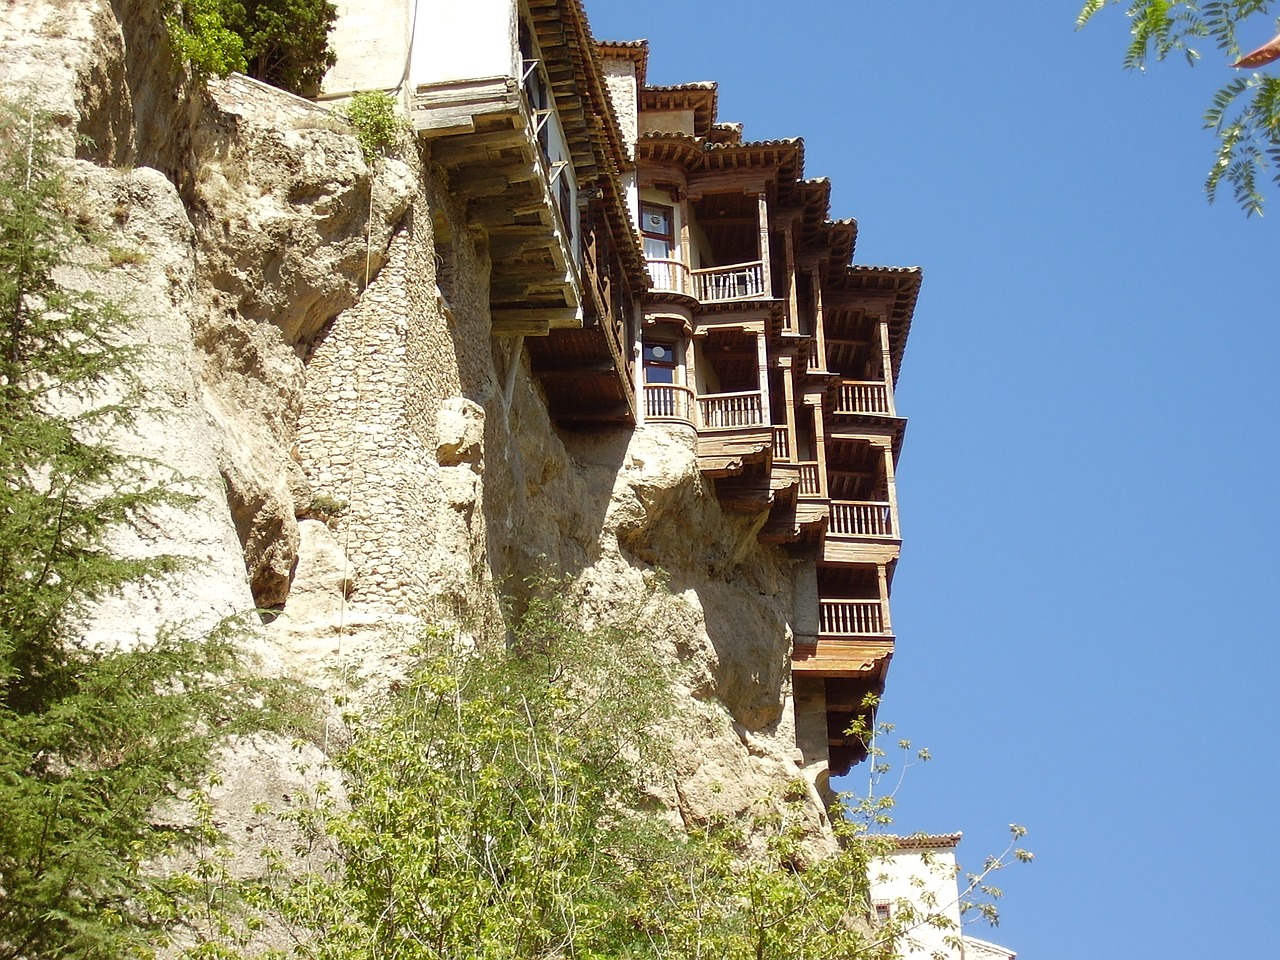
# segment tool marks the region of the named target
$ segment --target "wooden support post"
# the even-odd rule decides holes
[[[894,382],[888,323],[886,319],[882,317],[879,323],[879,335],[888,410],[890,416],[896,416],[896,412],[894,396]]]
[[[890,505],[890,514],[893,527],[894,538],[901,539],[901,532],[899,528],[898,511],[896,492],[896,479],[893,454],[892,440],[886,440],[881,448],[883,452],[887,499]]]
[[[771,260],[769,234],[769,217],[766,193],[762,190],[757,196],[758,200],[759,222],[759,248],[762,265],[762,280],[765,297],[773,298],[773,292],[771,274]]]
[[[779,364],[782,369],[785,402],[786,426],[788,441],[789,461],[797,463],[800,459],[797,442],[798,438],[797,433],[794,389],[793,358],[789,356],[779,358]]]
[[[818,465],[819,495],[826,500],[830,496],[825,445],[824,412],[821,400],[821,395],[817,395],[811,406],[814,423],[815,452]]]
[[[815,311],[813,336],[815,341],[815,348],[821,361],[819,369],[824,371],[828,369],[828,364],[824,323],[824,309],[822,293],[821,270],[815,266],[810,274],[813,288],[814,307]]]
[[[762,413],[762,418],[765,424],[771,424],[771,412],[768,369],[767,339],[765,332],[756,333],[758,364],[758,382],[761,393]]]
[[[794,334],[804,334],[800,322],[797,283],[798,279],[795,261],[792,225],[789,221],[784,235],[788,308],[786,330]]]
[[[890,613],[889,596],[886,565],[878,564],[877,568],[878,582],[882,615],[882,630],[889,635],[893,632]]]

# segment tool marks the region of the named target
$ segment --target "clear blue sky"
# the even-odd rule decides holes
[[[850,0],[798,3],[585,0],[598,38],[651,40],[650,82],[720,81],[720,119],[745,122],[747,139],[804,136],[807,174],[834,180],[833,215],[859,219],[858,263],[924,266],[925,281],[901,375],[898,408],[911,418],[898,476],[905,543],[892,601],[898,642],[884,714],[937,759],[911,771],[898,812],[901,832],[963,830],[969,861],[1002,847],[1008,822],[1027,823],[1036,864],[1007,873],[1001,928],[973,932],[1016,949],[1024,960],[1114,960],[1274,956],[1277,842],[1278,518],[1278,195],[1266,220],[1245,220],[1227,197],[1210,208],[1200,189],[1214,143],[1198,119],[1225,74],[1210,51],[1194,71],[1174,62],[1143,76],[1120,69],[1126,24],[1117,9],[1075,34],[1076,0],[899,3]]]

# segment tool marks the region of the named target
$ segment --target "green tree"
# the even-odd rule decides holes
[[[156,810],[193,787],[207,768],[211,745],[224,733],[243,689],[227,679],[237,655],[228,632],[195,641],[166,636],[132,650],[103,649],[84,640],[84,621],[95,601],[138,579],[161,575],[174,566],[171,560],[130,560],[113,556],[103,542],[112,529],[158,507],[180,505],[184,497],[145,480],[142,465],[118,453],[105,437],[130,422],[141,401],[139,350],[122,343],[128,319],[111,303],[91,293],[65,289],[54,277],[85,250],[85,239],[40,117],[6,110],[0,120],[0,811],[0,960],[42,957],[115,958],[145,955],[176,914],[170,885],[144,870],[151,858],[182,848],[190,832],[155,819]]]
[[[265,82],[305,96],[314,95],[325,73],[337,60],[327,38],[338,13],[331,0],[181,0],[166,21],[177,53],[202,73],[224,76],[231,71],[242,71]]]
[[[625,616],[607,627],[581,631],[574,602],[561,592],[533,599],[508,644],[478,644],[450,634],[432,634],[420,646],[408,678],[381,708],[351,719],[354,743],[340,761],[349,791],[342,802],[324,793],[295,816],[303,842],[297,849],[271,853],[268,879],[258,894],[264,910],[294,930],[296,955],[321,960],[540,960],[554,958],[662,958],[666,960],[889,960],[915,925],[940,921],[936,911],[902,912],[882,928],[869,924],[868,864],[892,843],[867,831],[885,820],[888,803],[850,799],[835,823],[841,846],[824,858],[807,848],[811,795],[799,781],[746,816],[684,827],[657,809],[654,787],[668,776],[673,703],[668,673],[654,652],[652,616]],[[337,855],[305,866],[316,849]]]
[[[1180,56],[1193,66],[1200,58],[1199,50],[1205,43],[1214,45],[1226,66],[1241,70],[1267,63],[1267,55],[1245,60],[1244,50],[1259,47],[1277,33],[1277,25],[1271,14],[1272,0],[1225,0],[1216,3],[1197,0],[1125,0],[1132,38],[1123,57],[1126,68],[1144,70],[1150,62]],[[1263,213],[1262,181],[1268,178],[1280,184],[1280,76],[1264,71],[1251,70],[1233,77],[1219,88],[1204,116],[1205,126],[1214,131],[1218,139],[1216,155],[1204,185],[1211,203],[1223,183],[1230,185],[1235,199],[1247,215]],[[1121,0],[1086,0],[1076,20],[1077,28],[1085,26],[1100,10]],[[1241,34],[1249,38],[1243,49]]]

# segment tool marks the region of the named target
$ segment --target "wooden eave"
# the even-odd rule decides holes
[[[825,294],[834,300],[842,293],[857,294],[879,294],[890,299],[888,315],[893,381],[896,386],[900,371],[902,359],[921,285],[923,273],[921,267],[893,267],[852,265],[833,278]]]
[[[704,180],[706,185],[713,185],[716,177],[731,172],[758,171],[779,182],[780,192],[791,188],[782,186],[794,180],[803,167],[803,142],[799,139],[763,141],[743,143],[719,143],[686,134],[657,132],[640,134],[636,146],[637,162],[679,164],[691,176]]]
[[[695,168],[700,159],[703,148],[703,141],[689,135],[677,133],[642,133],[636,142],[636,159],[638,164],[648,162],[658,164],[672,164],[687,171]]]
[[[642,117],[647,112],[692,111],[694,120],[694,136],[701,138],[706,137],[714,124],[717,110],[718,86],[715,82],[707,81],[675,85],[655,86],[642,86],[639,91],[639,110]]]
[[[594,41],[581,0],[526,0],[556,103],[557,113],[566,132],[574,162],[575,176],[580,187],[598,186],[603,194],[603,209],[620,256],[632,297],[649,286],[639,238],[628,211],[620,174],[633,165],[604,80],[600,45]],[[647,41],[637,41],[641,60],[647,58]]]
[[[742,143],[743,125],[739,122],[722,122],[713,124],[706,137],[710,142],[718,144],[737,145]]]

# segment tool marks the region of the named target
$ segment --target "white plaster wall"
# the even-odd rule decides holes
[[[336,0],[338,15],[329,38],[338,60],[325,77],[322,88],[322,97],[335,97],[368,90],[393,90],[400,87],[406,74],[413,15],[416,7],[430,7],[419,0]]]
[[[662,133],[677,133],[693,136],[695,131],[695,116],[693,110],[669,110],[665,111],[648,111],[640,119],[640,132],[645,133],[657,132]]]
[[[957,868],[953,847],[938,847],[902,850],[874,862],[869,869],[872,903],[890,903],[896,915],[901,908],[898,902],[905,901],[913,905],[922,916],[941,915],[951,922],[949,928],[941,928],[928,923],[918,924],[898,946],[904,960],[932,960],[937,957],[944,957],[948,960],[963,960],[958,947],[947,944],[947,938],[960,936],[960,924],[957,881]]]
[[[515,0],[467,0],[463,2],[427,2],[416,0],[422,6],[414,33],[410,77],[410,86],[482,78],[505,77],[518,78],[519,56],[517,34],[517,13]]]

